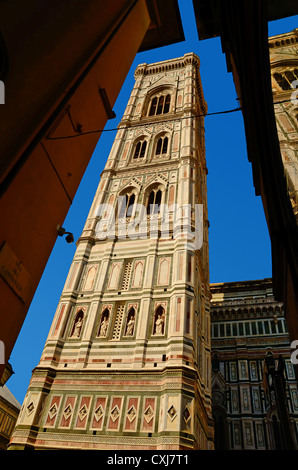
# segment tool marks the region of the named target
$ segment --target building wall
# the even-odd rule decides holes
[[[281,425],[275,398],[267,393],[265,366],[265,357],[271,353],[276,361],[281,354],[285,364],[284,379],[289,421],[294,443],[297,447],[298,403],[297,381],[293,363],[291,361],[291,349],[282,304],[274,301],[271,279],[267,280],[216,284],[211,285],[212,298],[211,302],[212,334],[212,391],[213,415],[215,422],[215,448],[238,449],[277,449],[283,447]],[[276,436],[275,429],[279,429],[280,439]]]

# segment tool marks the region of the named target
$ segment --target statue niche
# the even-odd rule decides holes
[[[71,337],[78,338],[79,338],[81,333],[83,322],[84,314],[83,310],[79,310],[79,311],[76,316],[74,322],[71,334]]]
[[[134,332],[136,316],[135,314],[135,310],[133,307],[129,310],[127,318],[127,323],[126,327],[125,336],[133,336]]]
[[[164,333],[165,316],[165,312],[164,308],[160,305],[161,306],[158,306],[155,312],[154,319],[154,327],[153,334],[156,335],[163,335]]]
[[[103,312],[101,316],[101,318],[99,330],[98,336],[102,337],[106,337],[109,323],[109,319],[110,313],[108,309],[106,308]]]

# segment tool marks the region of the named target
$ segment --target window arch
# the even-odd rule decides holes
[[[151,101],[149,112],[149,116],[152,116],[156,114],[156,111],[158,99],[157,97],[154,97]]]
[[[141,139],[143,140],[139,140],[135,146],[133,157],[134,160],[142,158],[144,158],[146,152],[147,142],[145,139]]]
[[[159,214],[161,209],[162,193],[162,191],[160,187],[156,187],[150,190],[147,202],[147,215],[150,215]]]
[[[168,148],[169,139],[168,136],[164,135],[164,136],[159,137],[157,141],[155,153],[156,156],[163,155],[167,154]]]
[[[159,115],[169,113],[170,109],[171,99],[171,95],[168,93],[164,92],[159,94],[152,97],[149,103],[149,111],[148,115],[151,116]]]
[[[290,69],[278,72],[273,73],[273,76],[275,80],[279,86],[282,90],[289,90],[293,89],[292,82],[296,80],[298,80],[298,68],[292,68],[294,69]]]
[[[119,196],[118,217],[119,218],[125,218],[132,217],[134,213],[134,208],[136,201],[136,194],[134,190],[131,190],[122,195]]]

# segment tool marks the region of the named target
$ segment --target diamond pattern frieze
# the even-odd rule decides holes
[[[172,405],[168,410],[168,412],[167,413],[171,421],[174,421],[175,417],[176,419],[177,413],[177,412],[174,406]]]
[[[96,421],[99,421],[102,417],[104,414],[104,410],[101,404],[96,408],[96,409],[94,413],[94,414]]]
[[[146,409],[144,413],[144,417],[147,423],[148,423],[152,420],[154,416],[154,412],[151,406],[149,405]]]
[[[72,414],[72,410],[73,411],[71,406],[69,403],[68,405],[65,409],[63,413],[64,418],[67,420],[69,419]]]
[[[120,415],[120,411],[118,406],[116,405],[112,410],[110,415],[113,422],[114,422],[118,419]]]
[[[130,422],[131,422],[135,419],[137,414],[136,411],[135,407],[133,406],[131,406],[128,411],[127,414],[127,416]]]

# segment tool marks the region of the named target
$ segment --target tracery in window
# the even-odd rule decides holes
[[[162,95],[154,96],[152,99],[149,105],[149,116],[164,114],[168,113],[170,109],[171,98],[171,94],[160,94]]]
[[[286,70],[282,72],[277,72],[273,74],[274,79],[275,79],[279,86],[282,90],[289,90],[293,89],[292,83],[293,81],[298,80],[298,69],[296,68],[291,70]]]
[[[146,150],[147,145],[147,141],[145,140],[139,140],[136,145],[135,148],[135,150],[133,158],[135,159],[144,158]]]
[[[163,136],[158,139],[156,147],[155,155],[164,155],[167,153],[168,147],[168,142],[169,140],[167,136]]]
[[[119,199],[119,207],[118,216],[119,218],[130,217],[133,215],[134,205],[135,205],[136,197],[135,192],[131,191],[125,194],[120,196]]]
[[[161,189],[157,187],[157,188],[152,189],[150,193],[149,194],[147,205],[147,215],[159,214],[161,206],[162,193]]]

